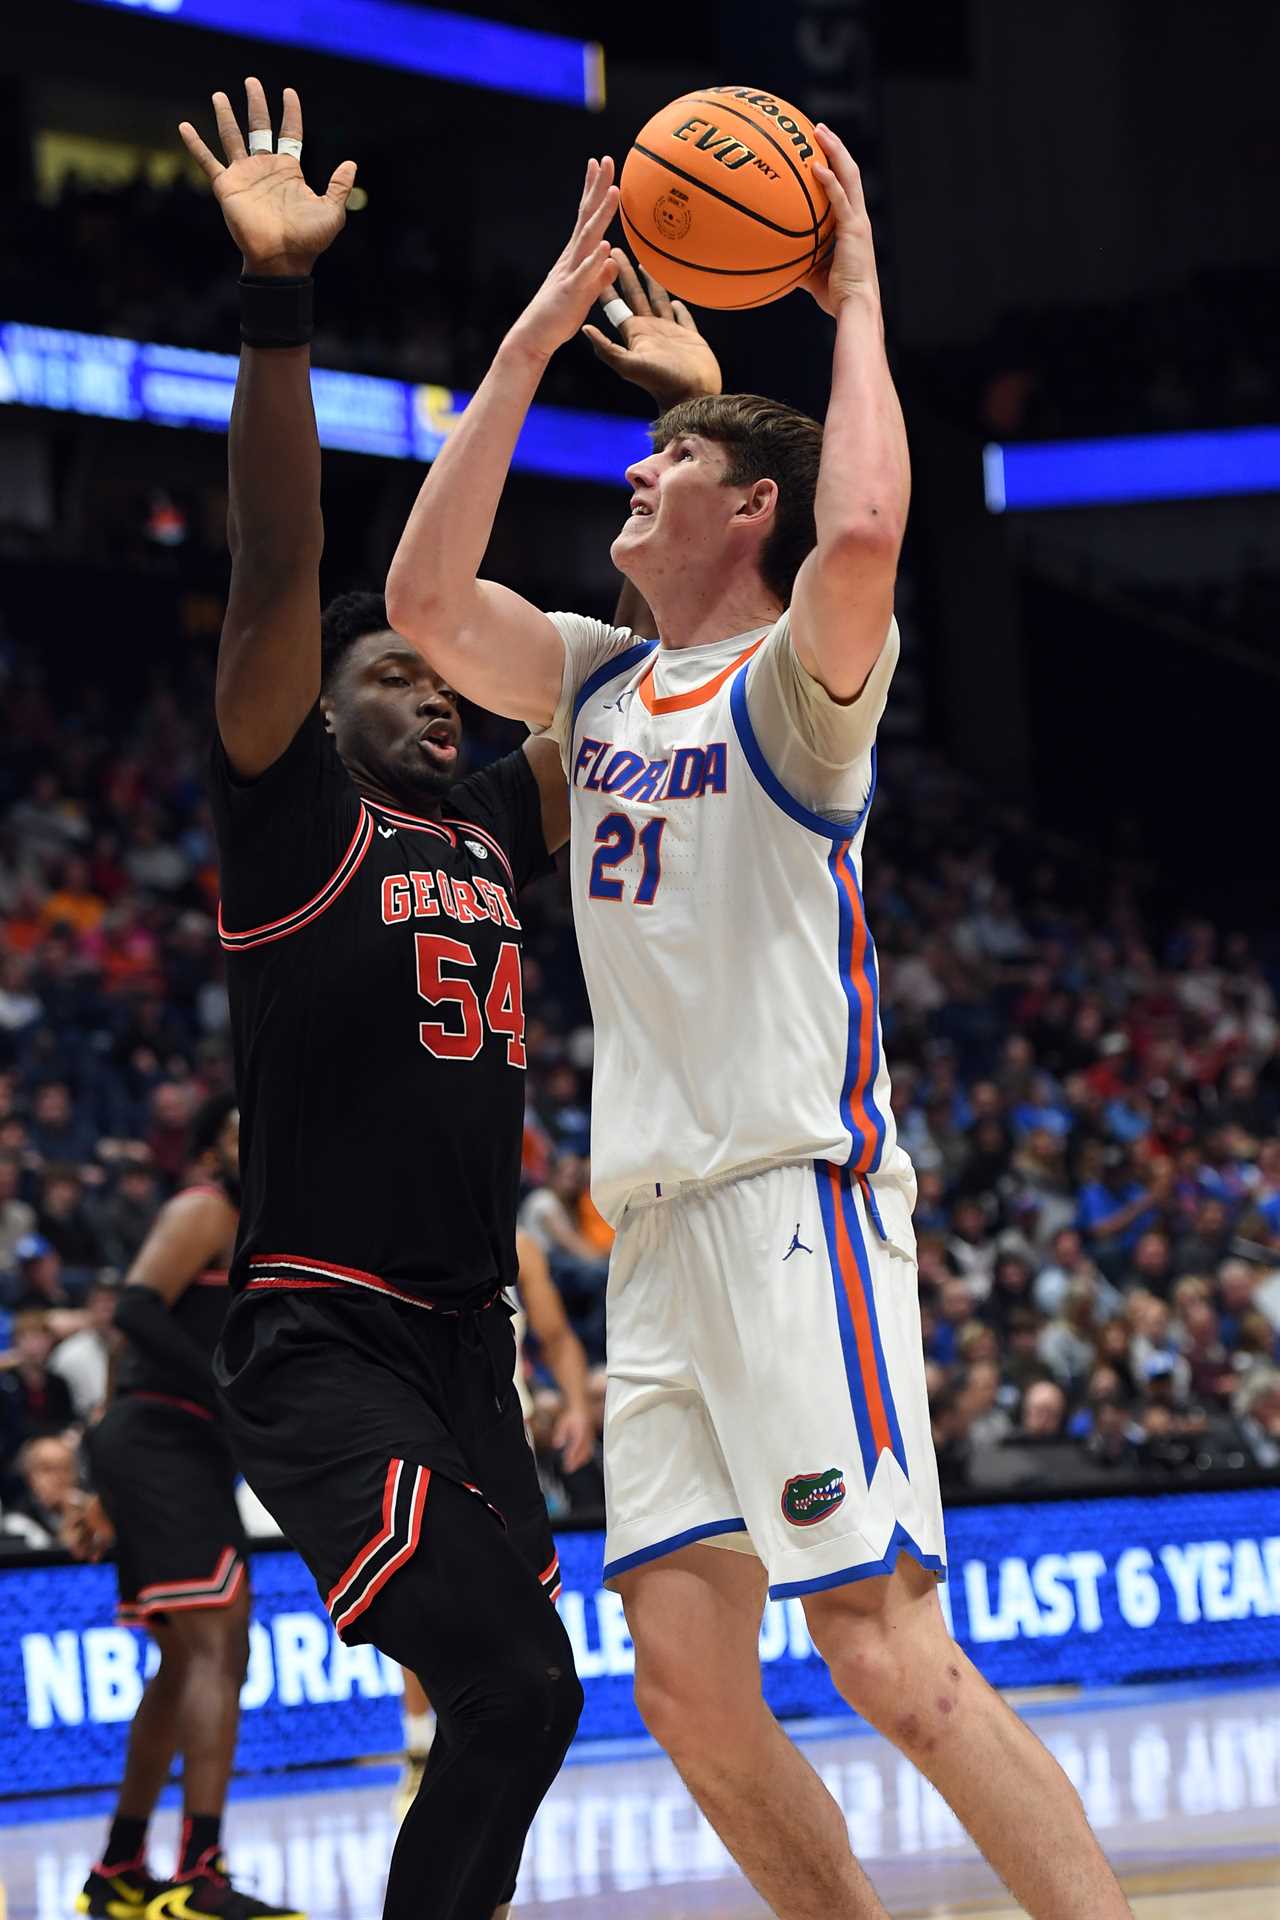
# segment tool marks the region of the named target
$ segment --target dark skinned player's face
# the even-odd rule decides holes
[[[391,631],[365,635],[349,649],[322,701],[325,718],[344,763],[358,782],[410,803],[438,800],[456,780],[461,738],[458,697],[420,656]]]

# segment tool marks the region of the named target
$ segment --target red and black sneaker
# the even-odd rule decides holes
[[[138,1911],[137,1920],[307,1920],[298,1909],[274,1905],[233,1885],[226,1871],[225,1857],[218,1853],[203,1856],[195,1869],[156,1886],[144,1909]]]
[[[136,1861],[122,1865],[98,1864],[92,1867],[83,1889],[75,1901],[76,1912],[98,1920],[141,1920],[148,1902],[159,1892],[164,1883],[148,1872],[145,1861]]]

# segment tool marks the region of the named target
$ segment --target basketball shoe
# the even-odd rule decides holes
[[[158,1885],[144,1908],[136,1909],[137,1920],[306,1920],[306,1916],[295,1909],[274,1905],[233,1885],[227,1872],[224,1854],[219,1852],[203,1856],[193,1870]]]

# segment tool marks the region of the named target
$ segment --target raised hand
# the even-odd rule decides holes
[[[577,333],[595,301],[603,296],[612,283],[617,269],[604,235],[617,210],[618,196],[611,157],[589,162],[575,227],[569,241],[537,293],[513,327],[509,337],[527,352],[546,359]]]
[[[621,343],[611,340],[593,324],[582,327],[597,356],[623,378],[641,387],[663,409],[698,395],[721,393],[722,375],[715,355],[684,303],[672,298],[646,271],[642,280],[624,251],[612,248],[617,294],[631,308],[631,317],[620,324]]]
[[[245,272],[262,276],[306,276],[345,225],[346,206],[356,175],[356,163],[344,160],[334,172],[324,194],[317,195],[306,185],[299,159],[292,152],[250,152],[227,94],[218,91],[211,97],[226,165],[221,164],[189,121],[179,125],[184,144],[210,180],[234,241],[242,251]],[[271,118],[262,84],[251,76],[245,83],[249,132],[271,136]],[[293,88],[285,88],[279,138],[301,144],[303,127],[300,98]]]
[[[77,1560],[98,1561],[112,1547],[115,1538],[114,1529],[97,1496],[77,1490],[68,1496],[62,1508],[60,1542]]]
[[[812,171],[827,193],[834,210],[836,234],[833,247],[802,284],[826,312],[834,317],[851,294],[865,296],[879,306],[879,288],[871,226],[858,167],[842,141],[827,127],[819,123],[815,133],[827,164],[815,162]]]

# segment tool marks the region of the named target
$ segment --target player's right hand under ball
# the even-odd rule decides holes
[[[220,163],[190,122],[180,123],[179,131],[185,145],[212,184],[232,237],[243,252],[245,272],[263,276],[308,276],[315,261],[331,245],[345,223],[347,202],[356,176],[356,163],[344,160],[334,172],[324,194],[317,195],[306,184],[299,158],[289,152],[250,153],[227,95],[219,91],[212,96],[219,136],[227,164]],[[271,134],[271,119],[263,87],[256,78],[245,81],[249,133]],[[279,138],[302,142],[301,101],[295,89],[285,88]]]
[[[698,395],[716,395],[722,391],[722,375],[714,350],[700,332],[688,306],[671,296],[646,270],[642,279],[623,249],[615,247],[611,251],[617,275],[614,291],[630,309],[631,317],[620,322],[620,342],[609,339],[599,328],[589,324],[582,329],[598,358],[624,378],[642,388],[662,410]]]

